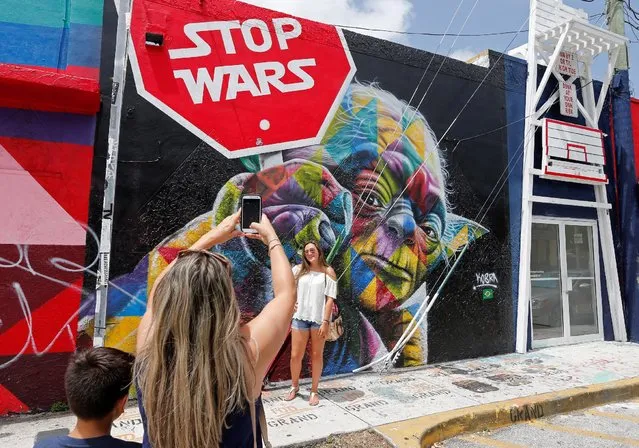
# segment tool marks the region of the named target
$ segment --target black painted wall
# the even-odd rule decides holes
[[[415,92],[412,107],[428,92],[418,111],[440,141],[441,157],[448,173],[446,184],[448,211],[480,225],[471,224],[469,228],[476,231],[466,251],[430,312],[427,324],[427,336],[415,341],[417,355],[404,355],[398,364],[409,365],[491,355],[511,351],[514,345],[508,200],[508,184],[502,175],[507,163],[506,123],[503,65],[497,54],[490,54],[492,70],[442,58],[427,52],[344,31],[357,68],[356,79],[362,84],[376,83],[374,89],[388,92],[397,100],[408,102]],[[120,149],[110,277],[145,301],[146,278],[145,255],[154,256],[156,245],[171,235],[179,236],[186,223],[210,213],[218,196],[224,194],[224,186],[235,175],[249,171],[250,161],[229,160],[205,144],[137,95],[130,70],[125,93]],[[382,353],[362,345],[358,335],[365,320],[377,331],[383,343],[390,349],[398,335],[384,333],[381,327],[395,325],[406,317],[398,308],[377,310],[362,305],[364,299],[355,294],[358,271],[337,255],[334,265],[339,275],[350,270],[340,282],[340,304],[346,315],[347,332],[339,343],[327,345],[325,373],[346,372]],[[89,226],[99,230],[107,140],[116,15],[111,2],[106,2],[101,71],[101,84],[103,104],[97,133]],[[134,326],[130,317],[140,316],[144,306],[121,302],[127,300],[111,291],[109,298],[110,345],[133,346],[130,342],[116,340],[117,326]],[[268,285],[260,274],[252,280],[243,279],[237,295],[246,307],[256,313],[268,298]],[[433,295],[456,258],[452,254],[428,263],[426,275],[422,272],[418,283],[424,283],[429,294]],[[410,297],[397,298],[397,307],[401,301],[412,314],[426,294],[422,291]],[[340,178],[339,171],[327,166],[340,184],[349,191],[348,180]],[[286,377],[287,361],[284,356],[279,362],[279,377]],[[263,292],[260,299],[247,296],[246,290]],[[355,198],[353,202],[354,215],[360,207]],[[90,249],[86,259],[92,260],[96,253]],[[427,65],[428,71],[415,91]],[[359,235],[349,235],[348,241],[356,240]]]

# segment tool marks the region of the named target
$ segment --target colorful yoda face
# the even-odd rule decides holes
[[[376,116],[377,127],[368,127],[369,139],[354,148],[349,165],[351,173],[347,188],[352,192],[354,207],[351,247],[364,263],[353,263],[355,272],[350,272],[354,281],[368,277],[362,274],[369,270],[376,276],[368,282],[360,296],[360,305],[371,311],[395,308],[411,296],[424,281],[429,268],[438,262],[443,252],[442,236],[446,218],[446,208],[444,192],[444,177],[436,144],[421,115],[405,109],[399,101],[365,87],[361,93],[353,95],[354,109],[361,108]]]
[[[320,145],[283,151],[283,165],[261,169],[257,156],[242,160],[248,171],[231,178],[218,194],[212,211],[203,214],[164,240],[140,262],[133,273],[117,280],[141,298],[180,249],[186,248],[204,233],[239,208],[242,194],[259,194],[263,201],[263,211],[269,216],[290,257],[296,254],[309,239],[318,240],[325,253],[335,255],[333,264],[338,272],[341,305],[353,303],[370,317],[372,313],[396,309],[411,297],[419,286],[428,280],[428,274],[464,246],[487,232],[480,225],[451,213],[447,204],[445,172],[435,139],[424,117],[391,94],[373,85],[366,86],[355,83],[351,86]],[[232,260],[236,293],[243,309],[249,316],[259,312],[271,295],[267,253],[259,244],[245,239],[236,239],[218,248]],[[116,318],[130,308],[128,298],[112,290],[109,296],[109,315]]]
[[[426,279],[428,273],[460,247],[486,231],[476,224],[448,212],[445,191],[445,175],[436,141],[423,116],[389,93],[372,86],[354,84],[346,96],[322,144],[318,146],[289,151],[284,156],[285,161],[304,160],[327,169],[338,184],[351,194],[353,207],[350,230],[346,239],[348,247],[342,247],[343,264],[354,292],[363,308],[369,311],[394,309],[407,300]]]

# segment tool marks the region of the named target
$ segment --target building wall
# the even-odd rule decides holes
[[[347,32],[347,40],[359,71],[321,145],[284,152],[284,165],[261,171],[255,159],[227,160],[135,94],[132,77],[127,78],[115,210],[111,272],[114,285],[109,291],[107,344],[133,351],[136,329],[145,306],[147,292],[161,269],[192,241],[237,207],[240,193],[259,192],[293,262],[299,261],[298,248],[309,237],[319,238],[325,250],[342,240],[332,265],[340,277],[338,302],[345,321],[345,335],[337,342],[326,345],[324,374],[347,373],[390,349],[428,293],[432,295],[464,246],[470,244],[421,329],[401,357],[398,366],[490,355],[512,351],[513,341],[508,186],[498,183],[507,163],[503,66],[494,68],[466,108],[466,102],[488,73],[487,69],[449,60],[417,50]],[[265,250],[251,243],[237,242],[217,248],[233,260],[236,292],[247,318],[257,313],[272,296]],[[424,70],[432,60],[416,98],[429,91],[417,114],[400,118]],[[106,13],[102,81],[107,78],[114,26],[113,16]],[[92,183],[91,227],[100,222],[102,184]],[[103,113],[98,128],[97,157],[105,156],[108,117]],[[387,166],[384,176],[372,193],[363,179],[377,166]],[[272,381],[288,377],[288,353],[284,350],[271,377]],[[386,221],[380,219],[392,197],[405,189]],[[92,334],[92,315],[81,315],[81,333]],[[373,257],[377,255],[386,269],[377,269]],[[405,241],[408,234],[416,240],[414,246]],[[93,180],[101,178],[97,164]]]
[[[98,77],[103,4],[101,0],[56,0],[20,1],[7,0],[0,9],[0,161],[0,356],[0,414],[51,409],[65,400],[63,378],[69,356],[78,346],[78,317],[81,307],[92,308],[90,301],[81,302],[84,285],[84,271],[86,242],[97,108],[99,104]]]
[[[521,229],[521,204],[524,126],[527,67],[525,61],[509,56],[504,56],[506,88],[506,107],[509,125],[508,130],[508,149],[511,171],[509,176],[510,192],[510,232],[513,250],[512,255],[513,278],[518,279],[519,273],[519,237]],[[535,177],[534,195],[591,201],[595,201],[593,186],[542,179]],[[533,216],[597,220],[597,214],[595,209],[536,203],[533,206]],[[602,300],[604,335],[607,340],[614,340],[604,273],[603,262],[599,253],[600,277]],[[606,135],[604,142],[607,160],[613,160],[611,139],[609,97],[600,116],[599,126]],[[615,176],[613,164],[609,163],[606,168],[610,182],[608,186],[608,201],[613,204],[613,210],[611,214],[616,247],[619,242],[615,224]],[[574,119],[560,115],[558,102],[547,111],[546,117],[584,125],[583,119]],[[540,168],[542,151],[541,138],[537,137],[534,162],[536,168]],[[540,101],[542,105],[557,88],[556,82],[551,80]],[[512,294],[514,304],[518,301],[518,281],[514,281]],[[595,95],[599,95],[601,83],[596,81],[594,85]],[[540,66],[538,72],[538,83],[546,67]],[[514,307],[514,318],[516,322],[517,306]],[[529,328],[529,348],[531,341],[531,333]]]
[[[35,1],[13,0],[4,0],[0,15],[0,36],[2,44],[0,48],[0,63],[32,67],[44,70],[59,71],[82,78],[99,79],[99,53],[101,38],[103,4],[102,0],[41,0]]]
[[[333,265],[339,277],[338,303],[345,322],[345,336],[325,348],[325,374],[347,373],[392,348],[422,302],[434,294],[464,247],[468,246],[425,321],[397,363],[398,367],[505,353],[514,350],[521,199],[521,157],[526,67],[521,61],[489,53],[490,68],[474,66],[369,37],[345,33],[359,71],[321,145],[287,151],[282,165],[263,171],[255,158],[227,160],[138,96],[130,72],[125,90],[108,303],[107,345],[134,352],[137,325],[146,305],[147,292],[158,274],[179,251],[237,207],[240,193],[259,192],[293,262],[299,262],[299,248],[307,238],[318,238],[325,249],[337,247]],[[63,375],[70,352],[92,342],[97,239],[100,226],[109,113],[104,108],[96,119],[100,75],[101,91],[110,93],[116,20],[113,2],[47,0],[30,6],[16,1],[0,12],[0,148],[0,355],[0,414],[48,409],[64,400]],[[233,261],[236,292],[246,319],[259,312],[272,296],[265,249],[250,243],[237,242],[217,247]],[[590,199],[583,187],[556,183],[541,184],[539,193]],[[288,377],[288,352],[286,347],[277,358],[271,381]],[[535,214],[580,217],[573,209],[535,208]],[[383,166],[384,175],[375,183],[365,177]],[[610,317],[604,309],[606,336],[610,338]],[[406,107],[410,100],[415,105],[424,97],[416,112]],[[601,128],[609,129],[604,115]]]
[[[635,168],[635,174],[639,180],[639,99],[635,98],[631,98],[631,109],[633,129],[634,152]]]

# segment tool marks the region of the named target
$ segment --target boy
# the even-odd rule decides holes
[[[128,397],[128,393],[132,380],[132,371],[134,359],[132,355],[113,348],[99,347],[74,354],[65,373],[65,384],[67,399],[70,408],[77,418],[76,426],[68,435],[41,440],[35,444],[34,448],[140,448],[141,444],[113,438],[110,434],[112,423],[123,413]]]

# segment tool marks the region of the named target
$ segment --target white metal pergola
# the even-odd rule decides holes
[[[611,206],[607,200],[605,184],[594,184],[595,201],[581,201],[567,198],[534,196],[533,189],[535,178],[544,177],[544,171],[534,167],[535,138],[537,129],[543,125],[542,117],[559,98],[560,92],[555,92],[543,104],[539,103],[551,77],[556,78],[558,82],[574,83],[580,77],[582,89],[582,101],[577,98],[576,104],[588,127],[597,128],[600,116],[619,52],[625,50],[626,38],[590,24],[584,11],[566,6],[559,0],[530,0],[529,36],[527,45],[514,50],[511,54],[522,54],[525,47],[528,66],[525,118],[520,253],[516,351],[522,353],[527,351],[531,292],[530,276],[532,216],[534,203],[547,203],[596,209],[604,269],[615,339],[619,341],[627,341],[610,217]],[[594,58],[608,52],[608,68],[599,97],[595,96],[591,69]],[[576,54],[580,68],[574,75],[562,75],[557,66],[561,52]],[[537,84],[538,74],[538,61],[546,64],[541,81]]]

